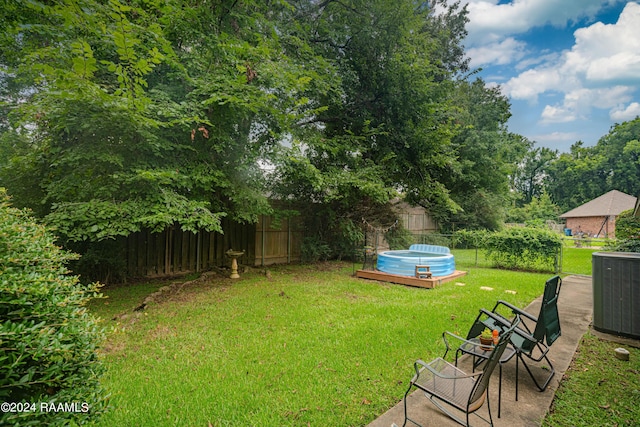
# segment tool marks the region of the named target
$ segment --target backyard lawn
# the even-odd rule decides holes
[[[91,309],[106,320],[126,310],[130,315],[117,321],[105,320],[105,325],[112,329],[102,349],[108,371],[103,383],[111,393],[111,411],[101,420],[103,426],[162,425],[224,426],[233,425],[366,425],[400,400],[412,374],[412,363],[416,358],[430,359],[443,354],[441,334],[445,329],[464,335],[481,307],[491,306],[500,297],[523,307],[540,294],[548,274],[521,273],[485,268],[473,268],[466,277],[431,290],[382,283],[354,278],[352,264],[332,262],[310,266],[280,266],[271,268],[269,278],[256,269],[236,281],[219,276],[206,282],[187,286],[167,300],[150,306],[138,316],[131,311],[145,295],[168,283],[139,284],[105,289],[108,299],[95,301]]]
[[[158,426],[190,425],[195,426],[272,426],[301,425],[363,426],[399,402],[407,387],[414,359],[440,357],[445,349],[440,337],[444,329],[464,335],[481,307],[492,307],[496,299],[504,299],[523,307],[540,295],[549,273],[528,273],[491,269],[481,253],[470,250],[456,250],[457,268],[470,271],[466,277],[430,290],[353,278],[354,264],[335,262],[312,265],[271,266],[268,275],[256,268],[235,281],[219,275],[183,286],[181,290],[139,312],[132,312],[145,296],[170,283],[161,281],[111,287],[103,291],[109,298],[94,301],[91,307],[110,331],[102,352],[108,370],[103,382],[111,394],[111,409],[100,421],[103,426],[153,425]],[[554,413],[545,420],[544,426],[581,425],[583,415],[604,416],[607,425],[625,425],[640,417],[636,402],[640,392],[640,350],[632,349],[632,365],[612,366],[610,353],[615,343],[604,343],[587,334],[554,404]],[[591,249],[564,248],[563,271],[591,275]]]

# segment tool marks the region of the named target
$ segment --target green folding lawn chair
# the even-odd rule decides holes
[[[555,370],[551,361],[548,356],[551,345],[561,336],[561,330],[557,304],[562,282],[560,276],[555,276],[546,281],[541,305],[538,317],[534,316],[507,302],[499,300],[491,311],[482,310],[474,323],[467,336],[468,339],[478,336],[485,327],[490,329],[503,328],[512,322],[503,315],[498,313],[501,307],[506,307],[514,314],[521,316],[523,320],[511,336],[511,342],[517,353],[516,364],[516,401],[518,397],[518,363],[522,362],[537,388],[541,391],[545,390],[555,374]],[[543,380],[539,380],[526,362],[525,358],[535,362],[545,361],[549,372]],[[528,327],[526,319],[534,324]]]

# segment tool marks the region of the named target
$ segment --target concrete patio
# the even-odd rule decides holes
[[[497,418],[498,408],[498,369],[494,370],[489,389],[494,425],[499,427],[538,426],[548,411],[559,383],[569,366],[581,338],[589,329],[591,323],[593,310],[591,276],[573,276],[564,277],[559,299],[558,306],[562,332],[562,336],[552,345],[549,356],[556,370],[556,374],[544,392],[539,392],[524,368],[520,364],[519,381],[519,400],[515,402],[515,359],[503,365],[501,418]],[[441,412],[421,392],[417,391],[408,396],[407,403],[409,416],[424,426],[455,426],[459,425]],[[402,426],[404,421],[404,406],[401,400],[397,405],[368,425],[368,427],[381,427]],[[537,315],[540,307],[541,296],[526,308],[527,312]],[[469,360],[461,360],[460,367],[471,373]],[[533,364],[534,373],[541,372],[541,377],[546,371],[542,370],[542,364]],[[473,415],[470,420],[472,425],[487,425]],[[478,411],[483,417],[488,418],[487,403]],[[407,366],[407,381],[412,375],[414,366]]]

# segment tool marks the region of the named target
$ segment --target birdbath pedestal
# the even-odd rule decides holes
[[[230,278],[235,279],[241,278],[240,277],[238,273],[238,266],[237,259],[243,255],[244,255],[244,250],[242,251],[235,251],[231,249],[226,252],[227,256],[231,258],[231,273]]]

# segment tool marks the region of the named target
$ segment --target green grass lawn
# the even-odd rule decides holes
[[[601,249],[580,248],[568,247],[563,247],[562,266],[561,270],[563,274],[574,274],[591,275],[592,265],[592,254],[601,250]]]
[[[637,426],[640,418],[640,409],[637,404],[640,400],[640,349],[601,340],[588,332],[583,338],[570,367],[556,394],[550,413],[543,422],[543,427],[588,426]],[[630,361],[621,361],[614,357],[614,348],[625,347],[630,353]]]
[[[466,277],[430,290],[353,278],[354,265],[335,262],[310,266],[295,265],[271,267],[269,278],[255,269],[235,281],[221,276],[192,284],[139,314],[131,311],[149,294],[171,282],[158,281],[105,288],[104,292],[109,298],[92,302],[91,310],[103,318],[110,334],[101,351],[108,370],[103,382],[111,394],[111,411],[100,421],[102,426],[165,425],[215,426],[366,425],[401,400],[412,374],[412,363],[417,357],[429,360],[444,353],[441,332],[447,330],[464,335],[481,307],[491,308],[497,299],[504,299],[523,307],[542,293],[544,282],[552,273],[529,273],[492,269],[480,250],[455,250],[457,268],[470,271]],[[555,400],[552,414],[545,419],[544,426],[605,425],[631,425],[640,417],[639,350],[630,348],[632,362],[619,362],[610,355],[617,344],[603,342],[587,334]],[[564,247],[563,272],[591,275],[591,249]],[[123,312],[128,314],[117,321],[109,320]]]
[[[105,324],[113,330],[103,348],[103,356],[108,370],[103,382],[111,394],[111,411],[101,420],[103,426],[162,425],[218,426],[237,425],[365,425],[397,403],[401,398],[412,375],[412,362],[418,358],[430,359],[444,353],[441,334],[444,329],[464,335],[481,307],[491,307],[498,297],[523,307],[540,294],[548,274],[519,273],[478,267],[458,281],[466,286],[448,283],[431,290],[387,284],[352,277],[353,265],[343,263],[328,263],[311,266],[273,266],[270,279],[256,271],[246,274],[239,280],[220,278],[185,288],[166,301],[149,307],[144,313],[118,322],[106,320]],[[93,311],[108,320],[128,304],[129,310],[139,304],[145,292],[156,290],[160,283],[103,290],[110,298],[92,305]],[[480,290],[481,286],[492,287],[492,291]],[[139,292],[137,286],[148,286]]]
[[[561,267],[562,274],[574,274],[591,275],[591,271],[592,265],[591,260],[593,252],[601,251],[603,249],[587,248],[578,248],[570,246],[564,246],[562,250]],[[487,259],[483,250],[467,249],[457,249],[451,251],[455,256],[457,268],[492,267],[491,262]]]

